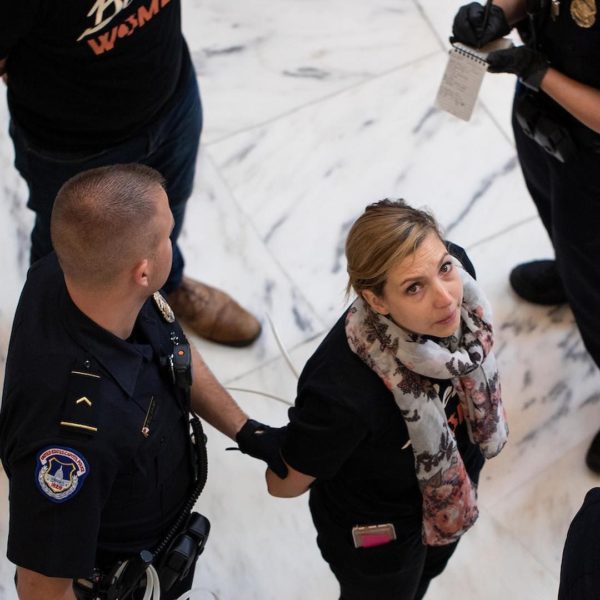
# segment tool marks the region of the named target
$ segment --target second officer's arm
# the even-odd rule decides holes
[[[582,123],[597,133],[600,133],[600,90],[572,79],[550,66],[541,82],[540,89],[553,99]]]

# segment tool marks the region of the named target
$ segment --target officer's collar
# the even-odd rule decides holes
[[[63,278],[60,299],[60,313],[63,317],[65,327],[74,340],[87,352],[91,354],[114,379],[129,397],[133,396],[136,384],[143,360],[151,357],[152,353],[150,345],[130,343],[116,336],[96,323],[83,313],[73,302],[69,295]],[[144,319],[138,316],[136,328],[139,322],[142,332],[145,328]],[[145,311],[150,301],[148,299],[141,309],[140,314]]]

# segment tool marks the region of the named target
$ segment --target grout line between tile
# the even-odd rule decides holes
[[[487,508],[480,506],[480,511],[486,514],[486,516],[495,523],[498,528],[503,530],[505,534],[515,541],[540,567],[544,572],[548,573],[557,584],[557,592],[558,590],[558,586],[559,576],[550,569],[524,544],[522,540],[518,537],[493,515]]]
[[[310,301],[302,294],[301,289],[284,267],[276,255],[272,253],[264,241],[263,238],[250,217],[242,208],[227,181],[213,159],[208,150],[205,157],[209,160],[241,215],[243,215],[247,224],[252,230],[260,241],[266,251],[278,267],[285,278],[300,295],[302,299],[310,309],[320,326],[324,329],[325,325],[317,311]]]
[[[416,8],[438,42],[441,49],[446,50],[445,42],[444,41],[437,31],[424,8],[422,6],[419,0],[413,0]]]
[[[273,117],[222,136],[213,140],[202,143],[205,148],[215,145],[241,134],[261,128],[278,121],[283,120],[291,115],[301,111],[306,108],[313,106],[341,95],[351,90],[356,89],[400,71],[413,64],[427,60],[440,52],[436,50],[387,70],[335,91],[283,112]]]
[[[545,477],[547,472],[555,466],[555,464],[563,460],[566,455],[572,452],[579,446],[588,447],[594,435],[589,435],[582,439],[578,440],[569,445],[567,444],[563,445],[563,452],[555,460],[548,464],[540,471],[535,474],[532,478],[523,481],[523,482],[499,497],[490,502],[485,502],[484,507],[491,510],[501,503],[505,503],[507,499],[524,489],[524,488]],[[582,454],[582,463],[584,459]]]
[[[502,236],[511,231],[519,228],[539,219],[539,216],[536,214],[516,222],[499,231],[479,240],[478,241],[466,246],[465,249],[470,251],[471,250],[497,238]]]

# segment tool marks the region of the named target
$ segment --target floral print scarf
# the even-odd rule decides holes
[[[455,335],[441,339],[412,333],[396,325],[390,318],[374,312],[362,298],[357,298],[348,311],[346,319],[346,333],[350,347],[383,381],[392,394],[406,423],[414,454],[416,473],[423,500],[422,540],[426,545],[442,545],[455,542],[478,518],[476,485],[470,480],[458,450],[455,438],[448,424],[444,408],[430,378],[450,380],[463,408],[470,440],[479,446],[484,456],[490,458],[498,454],[506,443],[508,431],[501,399],[500,386],[494,353],[490,306],[474,279],[454,260],[463,280],[463,300],[461,308],[461,323]]]

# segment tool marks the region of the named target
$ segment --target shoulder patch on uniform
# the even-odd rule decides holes
[[[36,468],[35,479],[39,490],[52,501],[58,503],[66,501],[80,490],[90,470],[86,459],[81,453],[71,448],[55,446],[47,448],[39,452],[36,458]]]
[[[157,307],[161,313],[165,321],[169,323],[174,323],[175,317],[173,311],[163,296],[158,291],[153,294],[153,299]]]

